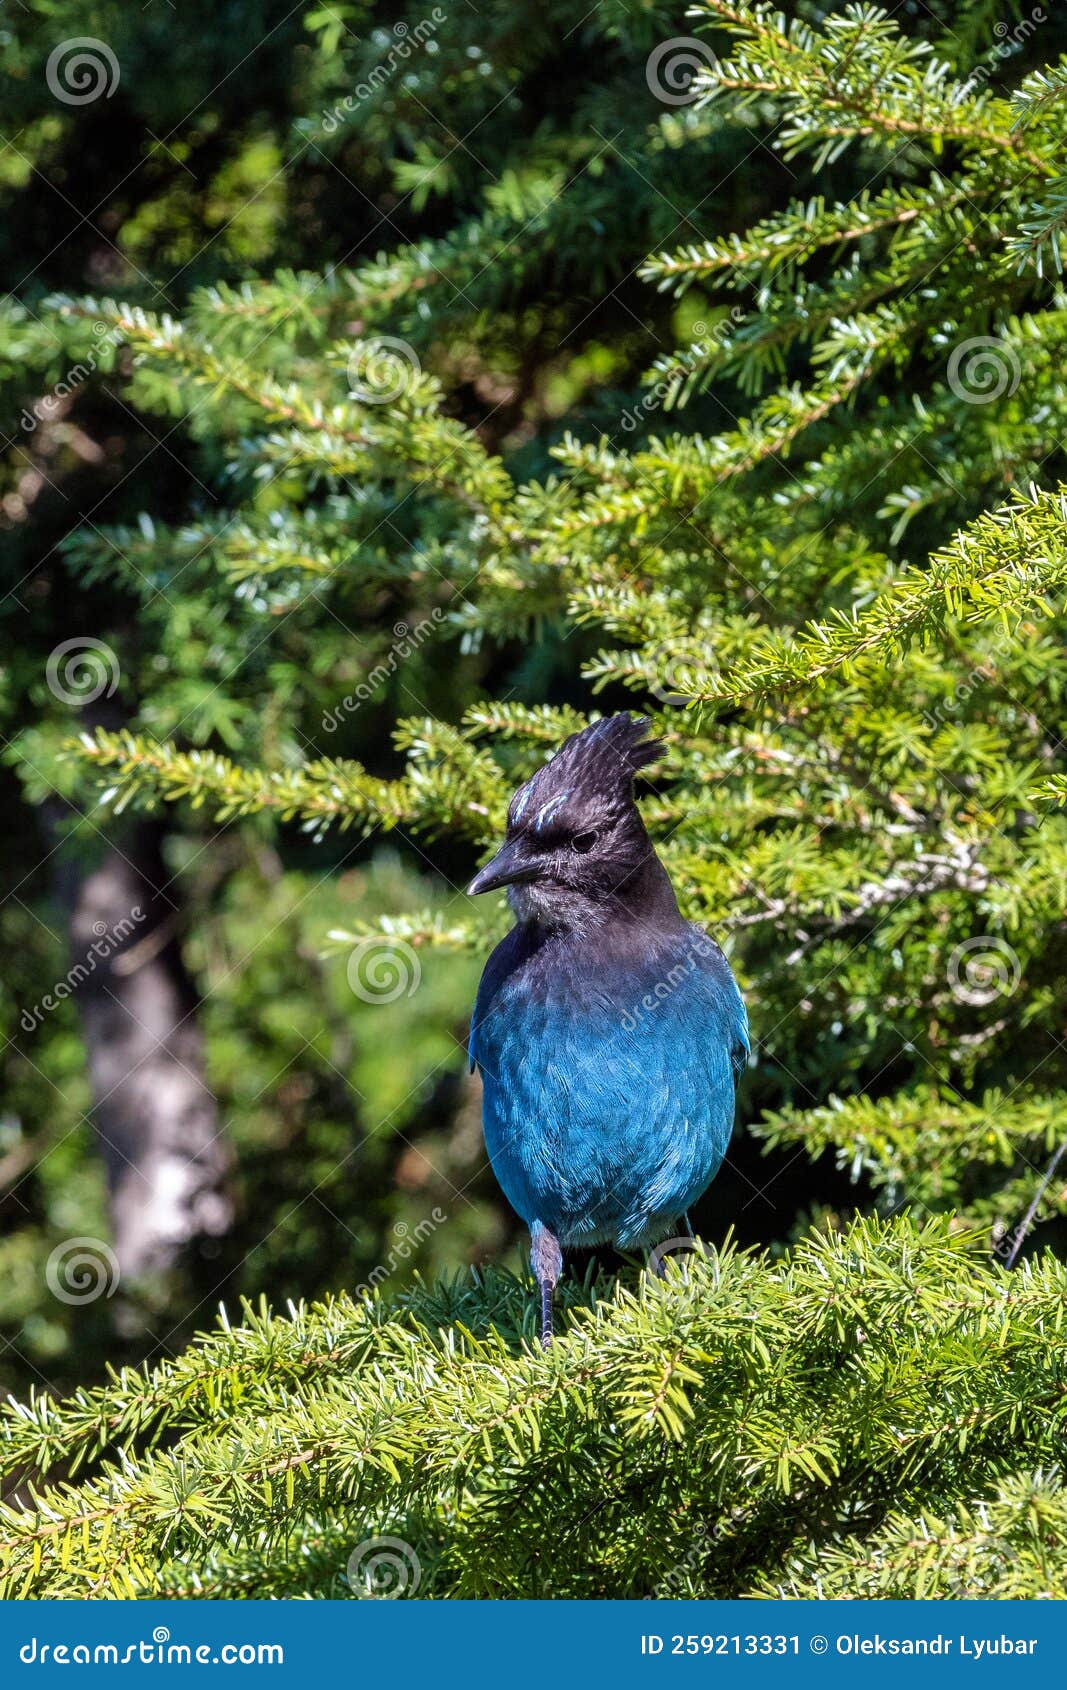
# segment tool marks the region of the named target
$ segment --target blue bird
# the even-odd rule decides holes
[[[483,1126],[489,1158],[506,1197],[531,1230],[531,1265],[540,1290],[542,1344],[551,1342],[553,1297],[565,1249],[612,1241],[621,1250],[651,1245],[669,1235],[718,1172],[732,1134],[736,1088],[750,1048],[743,1000],[719,945],[680,915],[669,877],[656,855],[634,800],[633,775],[659,755],[660,744],[644,737],[648,724],[624,714],[602,720],[574,735],[512,798],[503,848],[471,881],[470,896],[505,887],[517,923],[493,952],[483,974],[472,1019],[470,1056],[483,1078]]]

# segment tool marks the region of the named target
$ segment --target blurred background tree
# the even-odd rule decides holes
[[[183,407],[166,379],[139,385],[123,336],[61,316],[55,295],[110,294],[169,319],[205,309],[222,356],[248,359],[281,384],[306,367],[308,345],[384,326],[448,383],[450,412],[523,475],[549,473],[548,449],[577,418],[613,425],[677,314],[634,274],[647,253],[678,234],[678,204],[732,213],[753,194],[746,139],[716,125],[719,186],[708,199],[705,160],[685,153],[644,81],[644,59],[670,27],[665,6],[636,21],[613,5],[578,23],[566,7],[498,5],[463,15],[344,4],[301,11],[256,4],[146,9],[28,5],[6,19],[0,256],[8,299],[0,323],[5,650],[0,708],[5,751],[3,1116],[0,1155],[5,1389],[93,1376],[120,1336],[130,1355],[176,1346],[223,1294],[265,1290],[275,1297],[361,1283],[387,1259],[395,1278],[500,1253],[514,1225],[483,1165],[476,1100],[461,1052],[479,959],[437,953],[412,994],[350,985],[346,954],[322,957],[328,931],[430,906],[447,922],[476,855],[443,824],[432,841],[396,824],[341,841],[254,819],[229,828],[177,807],[145,822],[104,812],[60,750],[73,727],[123,727],[289,767],[318,751],[356,756],[384,777],[403,767],[391,733],[399,717],[421,712],[456,719],[478,697],[587,701],[579,670],[582,643],[556,615],[485,641],[437,623],[474,571],[449,544],[450,517],[356,475],[285,466],[235,471],[233,451],[256,412],[254,401],[219,429],[205,406]],[[115,1249],[123,1287],[114,1301],[64,1303],[47,1286],[47,1262],[82,1235]],[[88,950],[117,893],[148,912],[69,997],[54,991]],[[183,1193],[177,1206],[148,1141],[182,1135],[187,1108],[202,1115],[193,1169],[168,1164]],[[171,1027],[144,1029],[148,967],[171,1002]],[[184,1088],[166,1125],[159,1061],[177,1038],[189,1041],[168,1066]],[[315,558],[294,554],[294,516],[315,521]],[[765,152],[768,204],[783,167]],[[104,1077],[133,1069],[133,1097]],[[127,1134],[130,1110],[145,1139],[138,1153]]]
[[[175,20],[159,2],[143,11],[30,4],[7,19],[2,312],[5,795],[0,1256],[5,1389],[91,1378],[105,1356],[174,1351],[221,1297],[308,1295],[505,1255],[515,1229],[486,1169],[461,1047],[477,972],[501,913],[471,914],[460,889],[499,822],[506,789],[592,708],[652,707],[669,749],[647,804],[690,911],[728,942],[749,992],[759,1051],[732,1157],[698,1217],[704,1231],[777,1246],[862,1204],[961,1207],[999,1242],[1025,1207],[1059,1135],[1063,836],[1032,793],[1060,764],[1062,644],[1038,617],[1042,576],[1007,649],[990,612],[1018,610],[957,582],[902,622],[894,597],[957,531],[1031,480],[1052,489],[1062,477],[1056,82],[1032,90],[1029,140],[1003,97],[1061,50],[1058,23],[1001,35],[991,5],[930,7],[830,42],[858,79],[836,115],[826,113],[828,61],[767,29],[713,102],[688,77],[730,50],[721,7],[675,81],[661,51],[689,27],[668,6],[490,4],[481,8],[194,6]],[[92,1304],[54,1295],[47,1264],[79,1237],[111,1241],[121,1288]],[[962,397],[945,372],[957,349],[983,337],[1020,378],[996,407]],[[101,923],[112,934],[115,883],[142,914],[90,982],[38,1015]],[[826,653],[833,685],[797,697],[801,652]],[[1056,560],[1055,517],[1039,507],[1027,547]],[[58,50],[91,31],[88,69]],[[90,736],[83,762],[64,749],[74,730]],[[163,1019],[143,1026],[149,978]],[[936,624],[940,646],[900,654]],[[846,620],[875,606],[875,632]]]

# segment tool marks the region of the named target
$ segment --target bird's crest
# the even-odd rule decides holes
[[[544,830],[571,799],[598,799],[611,806],[632,802],[632,786],[634,774],[659,756],[663,743],[647,736],[648,718],[636,718],[624,713],[602,719],[568,738],[555,756],[516,793],[509,810],[509,825]]]

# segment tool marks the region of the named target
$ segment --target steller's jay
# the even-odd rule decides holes
[[[531,1264],[540,1289],[542,1344],[551,1342],[553,1294],[566,1248],[610,1242],[623,1249],[651,1245],[668,1235],[716,1175],[725,1154],[733,1125],[736,1087],[748,1055],[747,1018],[740,993],[719,945],[680,915],[668,875],[656,855],[633,798],[633,777],[661,748],[644,735],[648,724],[624,714],[604,719],[576,734],[517,792],[510,805],[505,844],[467,889],[472,896],[504,886],[517,923],[493,952],[482,976],[472,1020],[470,1054],[484,1078],[483,1121],[488,1153],[500,1186],[531,1232]]]

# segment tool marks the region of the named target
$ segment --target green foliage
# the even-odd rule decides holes
[[[705,13],[733,38],[676,144],[699,155],[709,122],[776,116],[775,145],[819,179],[855,150],[882,180],[841,199],[797,198],[747,231],[651,258],[645,274],[671,292],[721,286],[744,301],[727,332],[660,359],[645,398],[599,438],[566,434],[551,450],[563,472],[526,481],[442,409],[443,386],[405,364],[392,404],[355,386],[338,399],[342,364],[362,366],[369,344],[335,339],[344,311],[399,287],[405,265],[426,262],[413,248],[327,285],[279,273],[263,292],[262,310],[296,316],[280,358],[275,334],[254,345],[243,326],[261,295],[213,290],[192,299],[185,324],[117,305],[55,304],[59,318],[119,332],[132,362],[131,399],[184,413],[229,455],[238,487],[284,476],[286,509],[246,610],[278,614],[271,583],[290,571],[298,621],[312,580],[317,607],[363,589],[363,550],[337,554],[329,502],[357,484],[375,530],[390,507],[416,524],[400,578],[427,608],[440,582],[440,638],[481,650],[550,619],[580,631],[587,679],[652,702],[667,748],[645,808],[689,913],[726,937],[749,991],[761,1047],[753,1097],[773,1113],[772,1144],[829,1149],[885,1190],[1013,1225],[1021,1187],[1049,1148],[1046,1101],[1063,1084],[1055,964],[1067,849],[1062,820],[1038,802],[1056,791],[1064,655],[1051,623],[1063,587],[1067,506],[1056,484],[1065,405],[1062,298],[1032,266],[1021,273],[1005,243],[1055,170],[1067,109],[1028,81],[1015,108],[871,9],[852,9],[818,27],[712,1]],[[330,826],[419,830],[487,844],[499,829],[507,793],[581,717],[520,699],[401,720],[394,739],[407,764],[387,781],[323,747],[304,715],[300,761],[253,763],[159,739],[158,695],[152,729],[84,735],[82,762],[102,769],[112,807],[190,800],[221,822],[267,810],[324,837]],[[660,402],[685,415],[709,384],[732,379],[756,400],[728,434],[648,432]],[[82,568],[142,570],[196,541],[153,531],[144,539],[81,533],[73,552]],[[1019,1131],[981,1115],[998,1150],[975,1189],[969,1112],[979,1096],[1005,1100]],[[831,1097],[852,1094],[919,1138],[903,1162]],[[937,1188],[922,1177],[920,1098],[945,1100]],[[246,580],[257,535],[246,503],[223,562]],[[467,917],[457,907],[443,928],[403,927],[405,938],[462,945]],[[596,631],[626,643],[593,652]]]
[[[1065,1270],[1050,1258],[1013,1276],[989,1266],[942,1222],[920,1227],[905,1218],[810,1239],[783,1265],[727,1249],[605,1296],[603,1287],[574,1288],[565,1336],[547,1354],[530,1345],[532,1312],[526,1286],[499,1273],[418,1289],[399,1308],[339,1299],[283,1317],[248,1312],[159,1369],[126,1373],[61,1405],[41,1398],[4,1416],[8,1462],[33,1473],[29,1509],[3,1509],[0,1546],[7,1594],[345,1596],[348,1557],[381,1531],[401,1538],[422,1569],[420,1594],[435,1596],[720,1596],[807,1592],[928,1595],[1063,1595],[1063,1504],[1048,1468],[1062,1442]],[[78,1483],[45,1483],[56,1469],[78,1469]],[[947,1511],[951,1530],[937,1537],[932,1520]]]
[[[250,1198],[237,1291],[315,1295],[389,1261],[389,1224],[414,1225],[443,1197],[449,1220],[420,1249],[426,1269],[498,1252],[510,1234],[481,1169],[471,1095],[428,1083],[458,1055],[476,965],[506,918],[458,896],[466,872],[499,834],[509,792],[597,709],[648,710],[664,743],[640,802],[686,912],[721,937],[745,989],[758,1050],[742,1101],[743,1136],[701,1217],[716,1238],[734,1218],[775,1252],[695,1259],[665,1284],[571,1280],[568,1336],[547,1356],[532,1352],[526,1285],[498,1271],[423,1282],[389,1297],[249,1316],[152,1369],[7,1415],[9,1466],[30,1504],[4,1514],[3,1551],[13,1593],[337,1595],[350,1551],[378,1531],[406,1539],[431,1595],[1065,1594],[1060,1440],[1065,1184],[1055,1171],[1067,1089],[1060,966],[1067,901],[1062,611],[1067,531],[1062,29],[1053,20],[997,56],[989,7],[942,8],[907,27],[872,6],[786,17],[751,0],[700,0],[709,53],[688,105],[657,101],[648,54],[681,28],[671,11],[502,4],[450,17],[397,68],[389,30],[354,7],[307,17],[299,67],[256,115],[236,112],[207,198],[287,160],[263,212],[204,249],[180,174],[121,219],[121,251],[138,254],[161,228],[189,269],[159,297],[127,263],[100,280],[56,278],[2,312],[0,380],[16,414],[79,368],[74,407],[37,420],[29,458],[69,487],[98,438],[157,465],[160,434],[178,466],[152,487],[116,466],[106,510],[71,521],[8,459],[5,509],[28,558],[44,527],[49,561],[4,666],[8,756],[31,806],[59,792],[85,812],[73,839],[143,810],[165,819],[197,923],[190,951],[209,987],[209,1054],[234,1117]],[[45,659],[61,638],[92,629],[121,671],[119,719],[81,720],[44,686]],[[339,982],[354,946],[374,935],[421,962],[426,998],[350,1012]],[[4,1243],[34,1315],[34,1270],[64,1211],[50,1177]],[[29,1070],[10,1057],[16,1159],[44,1132]],[[70,1022],[46,1033],[48,1070],[78,1075]],[[329,216],[340,182],[360,186],[341,241]],[[44,159],[70,135],[62,113],[35,132]],[[367,867],[386,837],[408,867]],[[101,1198],[72,1151],[80,1204]],[[347,1087],[371,1084],[356,1132]],[[194,122],[176,145],[207,145]]]

